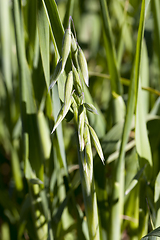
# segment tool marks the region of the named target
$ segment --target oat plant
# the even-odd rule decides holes
[[[80,47],[76,38],[76,34],[71,32],[71,24],[73,21],[70,16],[68,26],[64,33],[62,45],[62,55],[58,61],[53,74],[51,86],[50,84],[49,88],[50,90],[59,79],[59,75],[63,73],[68,57],[71,64],[71,69],[66,78],[64,89],[64,101],[62,106],[58,114],[55,124],[51,133],[53,133],[61,122],[65,117],[69,111],[73,111],[75,126],[77,133],[77,139],[78,151],[79,165],[84,201],[90,239],[100,239],[99,225],[97,203],[93,171],[93,156],[91,142],[91,137],[96,150],[104,164],[104,158],[102,150],[99,139],[94,130],[89,124],[87,114],[87,110],[94,114],[97,114],[97,110],[93,105],[86,102],[85,99],[84,88],[84,84],[89,85],[89,77],[87,63],[84,53]],[[73,28],[74,30],[74,23]]]

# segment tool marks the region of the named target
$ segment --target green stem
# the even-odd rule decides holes
[[[93,165],[87,166],[87,164],[85,164],[86,159],[85,158],[85,154],[84,150],[83,152],[78,152],[79,161],[79,165],[81,181],[83,194],[84,202],[85,206],[85,210],[87,219],[88,227],[90,239],[95,240],[99,240],[100,238],[99,227],[98,210],[97,205],[97,201],[95,187],[94,179],[93,174],[88,176],[87,172],[89,171],[93,173]]]
[[[105,78],[109,80],[111,79],[111,76],[109,74],[105,74],[97,72],[91,72],[90,70],[89,75],[92,76],[96,76],[101,78]],[[150,87],[142,87],[144,86],[140,87],[144,90],[154,94],[160,96],[160,91],[154,89]],[[130,80],[125,78],[122,78],[121,76],[120,80],[122,84],[126,86],[130,86]]]

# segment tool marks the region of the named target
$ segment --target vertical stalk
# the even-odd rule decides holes
[[[112,91],[114,91],[118,94],[121,95],[122,91],[122,87],[121,85],[119,73],[118,68],[116,53],[115,48],[113,42],[113,36],[111,27],[110,22],[108,10],[107,4],[105,0],[99,0],[101,9],[101,14],[103,23],[104,35],[104,39],[106,54],[108,67],[111,77],[111,83]]]
[[[100,238],[99,227],[98,210],[97,205],[97,201],[95,187],[94,179],[93,174],[93,162],[92,160],[89,164],[86,160],[85,154],[85,150],[81,152],[81,151],[78,152],[79,160],[79,164],[81,181],[83,194],[84,202],[85,206],[85,210],[87,219],[88,227],[90,239],[97,240],[101,239]]]
[[[90,239],[97,240],[101,239],[100,238],[99,220],[98,213],[97,199],[96,194],[94,178],[93,171],[93,158],[91,144],[90,133],[88,128],[87,125],[85,126],[84,133],[85,146],[83,151],[80,151],[80,145],[78,135],[78,120],[76,108],[74,108],[74,117],[77,134],[78,155],[79,167],[81,182],[84,201],[85,207],[85,212],[86,214],[89,233]],[[88,123],[88,120],[86,115],[86,122]],[[86,114],[86,110],[85,113]]]
[[[127,109],[121,144],[119,157],[116,162],[115,171],[115,176],[113,189],[112,202],[113,204],[111,208],[110,234],[109,239],[111,240],[120,239],[121,235],[121,217],[123,213],[124,197],[124,178],[125,156],[125,147],[128,140],[130,129],[134,111],[135,106],[136,108],[137,100],[137,95],[139,82],[140,68],[141,56],[142,42],[144,31],[145,9],[145,0],[143,0],[142,3],[140,21],[139,25],[137,42],[135,60],[133,67],[129,92],[129,96],[128,100]]]

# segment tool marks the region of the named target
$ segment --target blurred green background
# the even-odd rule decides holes
[[[89,88],[85,88],[85,100],[97,107],[98,115],[88,114],[90,124],[95,130],[100,140],[105,157],[104,166],[93,148],[94,162],[94,175],[97,197],[100,239],[105,240],[115,239],[113,231],[116,235],[116,239],[131,240],[141,239],[146,234],[160,225],[160,97],[160,4],[158,0],[147,1],[131,0],[55,0],[0,0],[0,236],[1,240],[27,239],[35,240],[56,239],[90,239],[86,217],[79,171],[76,132],[71,112],[66,117],[54,134],[50,134],[63,100],[63,86],[66,76],[65,72],[59,77],[58,84],[48,93],[50,81],[61,52],[63,34],[68,24],[69,16],[72,15],[79,44],[83,50],[87,60],[90,79]],[[121,203],[116,211],[117,202]],[[149,240],[157,237],[148,237]]]

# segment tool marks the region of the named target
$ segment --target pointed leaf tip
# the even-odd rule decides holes
[[[48,91],[49,93],[49,90],[53,88],[55,84],[58,80],[59,75],[63,72],[62,65],[62,59],[60,59],[57,64],[54,71],[53,75],[51,77],[51,81],[52,81],[49,87]]]
[[[52,135],[53,133],[55,130],[55,129],[54,127],[51,133]]]

